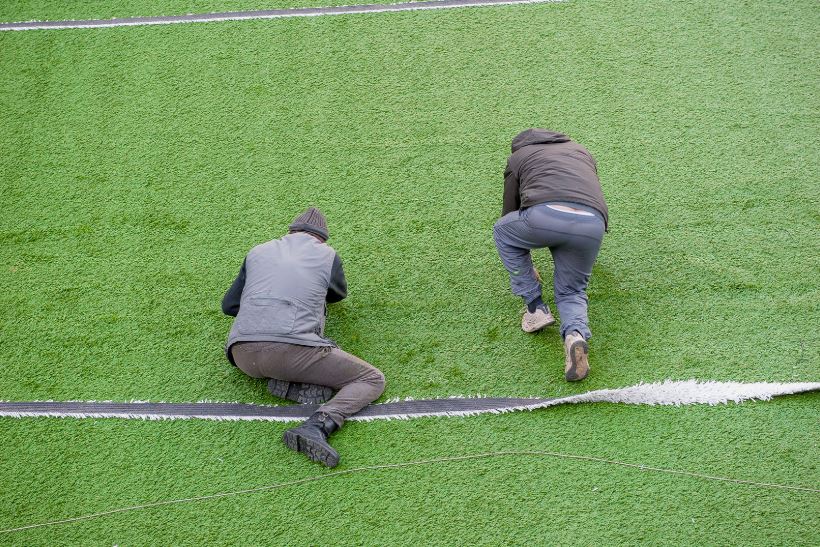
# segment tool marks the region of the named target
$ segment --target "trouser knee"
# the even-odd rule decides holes
[[[377,398],[384,392],[386,384],[386,380],[384,374],[379,370],[374,368],[363,380],[367,382],[372,388],[374,395],[374,399]]]
[[[493,239],[496,247],[499,251],[501,250],[503,246],[501,241],[500,236],[499,230],[497,225],[495,225],[492,231],[493,235]]]
[[[556,301],[563,300],[575,300],[579,299],[586,300],[587,297],[586,292],[586,287],[565,285],[565,286],[559,285],[554,287],[554,293]]]

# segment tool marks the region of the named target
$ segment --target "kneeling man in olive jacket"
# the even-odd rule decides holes
[[[539,128],[530,128],[513,137],[505,171],[502,216],[494,225],[493,234],[500,257],[509,274],[512,292],[522,298],[527,307],[521,325],[524,332],[535,332],[556,322],[542,295],[541,278],[533,266],[531,249],[549,248],[554,264],[553,288],[555,300],[561,319],[560,333],[564,340],[565,358],[565,379],[569,381],[583,380],[589,372],[588,341],[592,336],[589,324],[587,286],[608,225],[608,210],[598,176],[596,162],[587,149],[564,134]]]

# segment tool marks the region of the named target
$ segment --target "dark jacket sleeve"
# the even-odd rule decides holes
[[[326,298],[328,303],[334,303],[343,300],[347,295],[347,284],[343,269],[342,262],[338,254],[336,254],[332,265],[330,282]]]
[[[240,271],[233,283],[224,296],[222,302],[222,310],[224,314],[236,317],[240,308],[240,301],[246,278],[246,270],[245,261],[243,261]]]
[[[502,215],[503,216],[520,208],[520,194],[518,174],[511,169],[509,159],[504,174],[504,185]]]

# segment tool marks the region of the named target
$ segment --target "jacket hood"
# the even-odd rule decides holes
[[[525,146],[536,144],[547,144],[568,142],[572,139],[561,133],[539,128],[532,128],[521,132],[512,139],[511,150],[513,153]]]

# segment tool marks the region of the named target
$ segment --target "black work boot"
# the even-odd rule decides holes
[[[329,387],[314,384],[297,382],[291,382],[275,379],[270,379],[268,383],[268,391],[274,396],[302,404],[323,404],[332,398],[335,393],[333,389]]]
[[[329,435],[339,428],[336,423],[325,412],[316,412],[305,422],[299,426],[285,431],[282,439],[289,449],[303,453],[312,460],[319,462],[331,468],[339,464],[339,455],[327,441]]]

